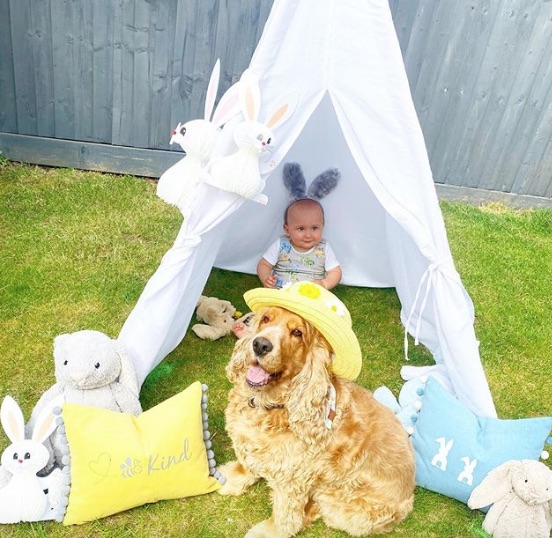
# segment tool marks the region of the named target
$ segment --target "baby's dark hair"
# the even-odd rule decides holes
[[[305,197],[303,198],[299,198],[292,201],[288,204],[285,210],[284,215],[284,224],[288,225],[288,216],[290,208],[297,205],[303,208],[310,206],[317,206],[320,210],[322,214],[322,222],[325,223],[325,215],[323,207],[319,201],[313,198]]]

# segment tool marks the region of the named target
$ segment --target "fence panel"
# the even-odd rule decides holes
[[[474,2],[391,0],[390,2],[415,104],[425,138],[435,181],[445,184],[549,197],[552,190],[552,160],[550,156],[552,129],[552,23],[552,2],[537,0],[490,0]]]
[[[177,149],[169,147],[170,129],[179,121],[203,116],[204,96],[211,69],[217,57],[223,59],[219,95],[237,79],[249,62],[271,8],[273,0],[85,0],[0,0],[0,150],[13,159],[34,149],[37,163],[75,166],[109,165],[112,145],[113,171],[119,171],[125,146],[132,149],[128,173],[158,173],[178,158]],[[436,183],[539,196],[552,197],[552,46],[552,2],[540,0],[480,0],[476,2],[441,0],[389,0],[416,108],[425,138]],[[61,140],[71,141],[67,155],[80,155],[77,164],[64,158]]]

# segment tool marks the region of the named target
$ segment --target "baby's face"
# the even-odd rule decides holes
[[[324,223],[323,215],[321,209],[317,206],[313,205],[305,207],[290,207],[287,219],[287,224],[284,225],[284,231],[289,237],[292,245],[298,252],[305,252],[309,250],[319,243],[322,238]]]

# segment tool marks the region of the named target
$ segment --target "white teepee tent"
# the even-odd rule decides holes
[[[280,232],[287,195],[281,180],[281,165],[287,161],[299,161],[308,180],[330,166],[339,167],[343,178],[336,190],[323,201],[327,223],[325,232],[343,266],[343,284],[396,288],[402,306],[401,317],[404,327],[433,353],[436,365],[424,368],[405,366],[400,373],[406,379],[430,372],[473,411],[482,416],[497,416],[482,366],[473,327],[474,308],[454,266],[436,194],[423,138],[412,100],[387,0],[276,0],[250,64],[250,71],[259,78],[262,100],[261,119],[286,101],[292,110],[287,121],[275,128],[276,150],[262,170],[269,202],[266,207],[203,184],[200,195],[205,197],[205,213],[184,223],[173,248],[166,254],[122,329],[120,337],[135,360],[141,380],[181,341],[212,266],[253,274],[260,254]]]

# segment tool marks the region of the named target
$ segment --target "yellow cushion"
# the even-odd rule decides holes
[[[213,475],[220,475],[214,468],[214,461],[208,447],[210,443],[202,408],[203,386],[197,381],[180,393],[136,417],[131,415],[98,408],[68,403],[64,404],[62,413],[70,452],[70,466],[71,486],[67,510],[63,521],[64,525],[79,524],[144,504],[164,499],[170,499],[202,494],[217,490],[221,485]],[[206,398],[203,405],[206,409]]]

